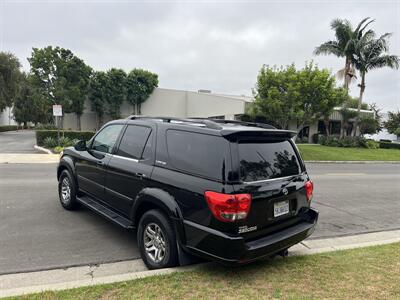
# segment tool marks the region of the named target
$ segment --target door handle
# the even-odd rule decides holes
[[[139,177],[141,179],[146,177],[146,175],[142,173],[136,173],[137,177]]]
[[[102,161],[97,161],[97,165],[102,166],[104,165],[104,162]]]

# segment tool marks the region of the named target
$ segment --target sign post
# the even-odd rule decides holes
[[[62,105],[53,105],[53,115],[56,119],[57,127],[57,143],[59,146],[60,140],[60,117],[62,117]]]

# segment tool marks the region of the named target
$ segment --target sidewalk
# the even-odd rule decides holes
[[[97,265],[72,267],[64,269],[58,269],[16,274],[8,274],[0,276],[0,297],[13,296],[44,291],[45,290],[60,290],[85,286],[125,281],[151,276],[198,269],[200,265],[196,265],[158,270],[148,271],[140,259],[139,259],[113,263],[108,263]],[[348,249],[399,242],[400,242],[400,230],[394,230],[349,236],[323,239],[307,240],[290,248],[289,255],[306,255]]]
[[[11,153],[0,153],[0,163],[7,163],[11,164],[18,163],[22,164],[27,163],[58,163],[59,159],[59,155],[57,154],[27,154],[17,153],[19,154]]]

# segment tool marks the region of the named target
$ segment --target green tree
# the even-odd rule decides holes
[[[346,93],[344,89],[340,89],[336,87],[336,82],[335,77],[331,75],[329,70],[325,69],[321,70],[311,62],[307,64],[304,68],[298,71],[298,82],[295,86],[297,87],[297,91],[295,95],[299,96],[297,101],[300,105],[297,115],[298,132],[305,126],[318,119],[322,116],[326,120],[333,111],[335,106],[340,106],[346,99],[345,95]]]
[[[358,108],[359,98],[349,97],[347,101],[346,99],[346,104],[348,108],[352,108],[356,109]],[[365,110],[369,110],[369,107],[367,103],[362,103],[361,108],[361,109]]]
[[[364,92],[366,87],[365,82],[366,75],[370,70],[386,67],[394,69],[398,69],[399,67],[400,60],[398,56],[388,54],[389,48],[388,43],[388,39],[391,35],[390,33],[386,33],[377,39],[374,39],[374,34],[364,36],[357,45],[355,54],[353,58],[355,66],[359,71],[361,76],[361,82],[359,85],[360,89],[360,93],[357,106],[358,116],[355,121],[355,129],[354,134],[358,136],[360,132],[359,124],[360,120],[360,113]]]
[[[375,134],[381,130],[381,128],[379,120],[374,117],[369,116],[367,117],[361,117],[360,120],[360,132],[362,135],[367,134]]]
[[[11,107],[17,92],[18,83],[20,79],[21,75],[20,69],[21,65],[18,59],[13,54],[5,52],[0,52],[0,112],[4,110],[7,107]]]
[[[127,101],[134,107],[134,114],[136,113],[141,114],[141,104],[146,101],[151,94],[158,85],[158,75],[143,69],[134,69],[127,75],[126,82]]]
[[[277,124],[281,128],[288,128],[290,119],[297,121],[297,128],[298,132],[305,126],[310,124],[313,121],[322,117],[328,120],[335,107],[340,105],[345,101],[347,92],[343,89],[336,87],[334,78],[327,69],[321,70],[311,62],[306,64],[304,68],[297,71],[294,65],[279,68],[264,66],[261,69],[257,78],[257,83],[255,89],[255,100],[248,112],[253,119],[256,116],[264,116],[267,120],[271,120],[273,124]]]
[[[249,114],[252,116],[264,116],[266,120],[270,120],[279,127],[284,129],[288,127],[290,120],[296,120],[300,104],[297,102],[299,98],[297,94],[297,72],[294,65],[279,68],[265,65],[263,65],[259,72],[254,92],[255,94],[255,100],[249,109]]]
[[[341,118],[341,128],[340,137],[342,138],[347,135],[349,135],[347,133],[350,126],[350,121],[355,118],[357,117],[358,113],[353,109],[349,108],[347,104],[345,103],[340,110]]]
[[[66,69],[65,66],[67,61],[71,59],[73,55],[71,51],[57,47],[48,46],[44,48],[32,48],[31,58],[28,58],[31,68],[32,78],[33,84],[42,92],[44,96],[48,98],[52,104],[60,104],[65,105],[66,100],[65,91],[67,84],[66,80],[63,75]]]
[[[88,66],[80,59],[76,57],[74,57],[65,64],[66,71],[64,76],[68,85],[66,89],[67,91],[67,98],[69,101],[67,108],[69,112],[75,113],[77,117],[77,126],[78,130],[81,130],[81,117],[83,113],[84,109],[85,100],[87,99],[89,90],[89,82],[90,76],[92,69]]]
[[[126,80],[127,74],[121,69],[117,69],[113,68],[106,72],[107,77],[106,94],[106,98],[108,105],[108,114],[114,119],[120,118],[120,108],[122,104],[126,98]]]
[[[44,97],[44,96],[37,92],[30,82],[30,78],[26,74],[22,74],[18,89],[13,105],[13,112],[14,118],[19,124],[23,124],[25,129],[30,121],[35,124],[40,123],[46,123],[49,119],[49,108],[48,101]]]
[[[369,24],[375,21],[365,17],[354,30],[349,20],[335,19],[331,22],[331,29],[334,30],[336,39],[328,41],[315,48],[314,53],[316,55],[327,55],[332,54],[338,57],[345,57],[345,64],[344,69],[338,72],[339,77],[344,77],[344,88],[348,90],[350,82],[355,76],[353,65],[353,56],[355,53],[356,46],[360,38],[364,35],[369,35],[371,31],[365,31]]]
[[[89,79],[91,72],[91,68],[85,64],[82,60],[75,56],[70,50],[58,47],[49,46],[41,49],[33,48],[31,57],[27,59],[31,64],[32,81],[35,87],[53,104],[59,104],[63,105],[63,111],[67,113],[70,112],[77,114],[77,126],[79,130],[81,126],[80,121],[84,108],[84,104],[88,91]]]
[[[384,121],[384,126],[388,131],[389,133],[399,135],[400,127],[400,110],[396,112],[388,112],[388,119],[385,123]]]
[[[103,123],[104,114],[106,113],[107,95],[107,91],[108,79],[106,73],[101,71],[97,71],[92,74],[90,79],[89,90],[89,99],[91,103],[92,110],[96,112],[97,120],[97,128],[99,128]]]

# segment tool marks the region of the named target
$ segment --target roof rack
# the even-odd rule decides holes
[[[184,123],[188,125],[190,125],[204,127],[212,129],[216,129],[220,130],[224,128],[216,122],[212,120],[199,118],[184,118],[166,117],[150,116],[136,115],[132,115],[127,118],[128,119],[132,120],[137,119],[145,119],[158,120],[163,122],[179,124],[180,123]]]
[[[235,124],[245,126],[257,127],[267,129],[275,129],[277,128],[269,124],[263,123],[252,122],[248,122],[236,120],[217,119],[211,118],[207,119],[199,118],[192,118],[195,119],[204,120],[208,120],[212,121],[216,123],[225,124]]]
[[[158,120],[163,122],[172,123],[184,123],[189,125],[197,126],[220,130],[224,128],[219,124],[235,124],[243,126],[256,127],[267,129],[275,129],[277,128],[269,124],[252,122],[247,122],[235,120],[216,119],[210,118],[196,118],[198,117],[190,118],[183,118],[167,117],[151,116],[135,115],[131,115],[126,119],[147,119]]]
[[[214,122],[226,124],[236,124],[244,126],[261,127],[259,128],[270,129],[275,129],[277,128],[269,124],[263,123],[252,122],[248,122],[236,120],[215,119],[212,119]]]

